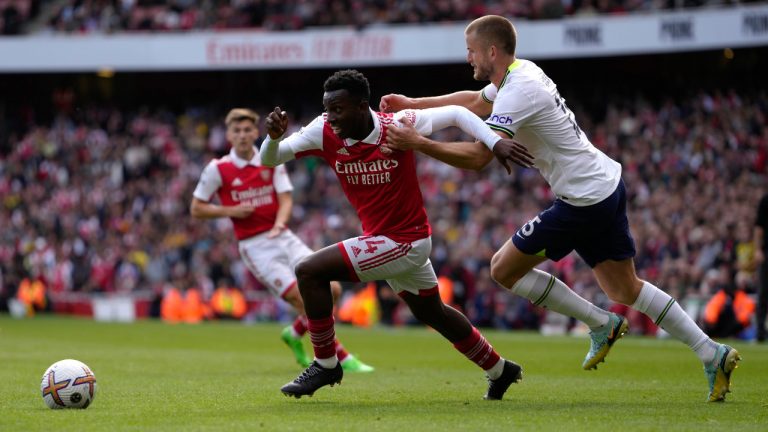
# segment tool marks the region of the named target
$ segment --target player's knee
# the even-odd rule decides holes
[[[320,270],[321,266],[319,266],[313,261],[311,255],[301,260],[296,266],[295,271],[297,279],[300,286],[302,280],[315,279],[320,274]]]
[[[501,260],[501,253],[502,252],[498,251],[492,256],[490,264],[492,270],[498,266]]]
[[[508,268],[507,266],[501,265],[501,261],[496,259],[497,254],[491,262],[491,266],[490,271],[491,277],[495,282],[508,289],[511,289],[523,275],[517,275]]]
[[[603,289],[606,295],[612,302],[627,305],[631,305],[635,303],[642,287],[643,281],[633,276],[624,278],[616,279],[611,283],[605,284],[601,284],[601,286],[606,285]]]
[[[626,305],[630,305],[634,302],[630,300],[629,296],[621,290],[611,290],[610,292],[606,292],[607,297],[611,302]]]
[[[636,301],[638,294],[631,285],[617,285],[611,289],[605,291],[608,299],[615,303],[626,305],[632,305]]]

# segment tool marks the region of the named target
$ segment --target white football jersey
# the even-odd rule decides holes
[[[621,165],[593,146],[582,130],[578,126],[572,113],[559,93],[555,83],[532,61],[517,59],[509,68],[498,89],[491,83],[483,89],[482,96],[488,101],[493,103],[493,112],[486,122],[492,129],[504,132],[526,147],[534,157],[535,164],[558,198],[571,205],[584,206],[596,204],[606,198],[616,189],[621,177]]]

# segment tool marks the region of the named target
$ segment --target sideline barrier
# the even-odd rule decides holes
[[[138,319],[151,318],[154,296],[152,292],[147,291],[128,294],[109,294],[63,293],[50,295],[50,312],[57,314],[72,315],[90,317],[98,321],[121,322],[132,322]],[[278,319],[282,309],[272,295],[265,292],[251,292],[246,295],[247,310],[251,320],[259,320]],[[24,318],[26,314],[11,314],[18,318]]]

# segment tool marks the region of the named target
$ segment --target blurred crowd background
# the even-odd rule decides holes
[[[169,284],[182,290],[196,286],[209,295],[218,284],[229,282],[247,291],[263,289],[248,273],[239,258],[229,220],[206,222],[190,219],[187,208],[198,177],[207,161],[228,152],[221,112],[199,108],[177,113],[151,108],[126,112],[114,108],[92,107],[72,113],[64,106],[51,123],[30,125],[23,133],[12,135],[0,158],[0,194],[3,198],[0,216],[0,265],[6,294],[12,293],[23,277],[42,277],[52,294],[71,291],[106,292],[162,291]],[[768,94],[743,94],[727,91],[702,92],[681,100],[667,100],[655,106],[639,97],[608,105],[604,119],[597,121],[584,112],[579,114],[582,127],[596,146],[621,163],[629,192],[632,233],[639,249],[636,261],[640,276],[655,281],[677,298],[706,299],[725,284],[739,284],[750,291],[756,281],[749,248],[757,203],[766,182]],[[552,194],[536,170],[518,169],[510,176],[495,162],[479,173],[459,170],[422,156],[417,167],[434,232],[433,262],[438,273],[453,281],[454,303],[467,311],[477,324],[500,327],[536,327],[540,323],[527,302],[517,302],[490,280],[488,266],[493,253],[523,224],[552,202]],[[315,249],[360,234],[359,220],[344,199],[333,171],[314,158],[289,163],[296,203],[291,226],[296,233]],[[579,293],[601,305],[607,304],[584,263],[574,255],[548,267]],[[461,139],[460,131],[448,131],[440,139]],[[293,118],[294,127],[308,123],[312,117]]]
[[[483,0],[221,0],[0,0],[0,28],[5,35],[37,33],[106,33],[146,31],[172,31],[240,29],[261,29],[269,31],[298,30],[313,27],[344,26],[365,27],[378,25],[465,21],[489,14],[503,15],[512,18],[538,20],[577,16],[611,15],[709,7],[717,7],[756,2],[747,0]]]
[[[278,72],[224,72],[104,76],[11,74],[3,76],[0,90],[0,311],[24,283],[42,283],[49,300],[71,293],[110,293],[139,294],[158,299],[172,287],[182,292],[193,287],[209,298],[218,286],[235,286],[248,298],[265,291],[241,263],[229,220],[193,221],[188,212],[192,192],[206,162],[229,152],[222,119],[230,107],[245,106],[264,114],[279,104],[290,113],[293,131],[320,114],[321,83],[333,70]],[[754,295],[757,282],[752,235],[758,201],[768,189],[768,94],[756,71],[767,65],[765,48],[685,55],[671,54],[620,59],[540,62],[557,83],[593,144],[621,163],[629,194],[629,217],[638,252],[636,260],[637,272],[674,296],[698,319],[712,295],[725,288]],[[212,1],[56,1],[0,0],[2,34],[45,32],[73,33],[226,28],[298,29],[321,25],[362,25],[464,20],[491,12],[532,19],[578,14],[639,12],[671,8],[726,6],[735,2],[711,1],[606,0],[462,1]],[[448,282],[452,304],[465,311],[476,325],[501,328],[541,328],[549,323],[543,311],[505,292],[490,279],[488,267],[492,255],[520,226],[552,203],[553,195],[536,170],[518,168],[510,176],[495,162],[480,172],[461,171],[420,155],[418,167],[422,190],[434,232],[432,260],[443,284]],[[359,220],[344,198],[333,171],[312,158],[289,163],[295,198],[291,229],[314,249],[360,234]],[[378,97],[392,91],[414,96],[439,94],[480,85],[473,82],[466,64],[444,67],[367,69],[377,107]],[[598,288],[588,267],[574,254],[557,263],[543,264],[577,292],[602,307],[614,308]],[[381,323],[401,324],[411,321],[387,287],[377,286]],[[637,330],[654,334],[654,325],[632,316]],[[441,132],[440,139],[464,139],[457,130]],[[363,287],[347,284],[350,293]]]

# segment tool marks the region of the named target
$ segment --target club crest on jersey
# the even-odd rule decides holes
[[[266,181],[270,179],[271,172],[268,170],[264,170],[260,172],[262,180]]]
[[[358,256],[362,251],[363,250],[356,246],[352,246],[351,249],[355,257],[359,257]]]
[[[282,284],[282,281],[279,279],[275,279],[273,283],[276,288],[281,288]]]
[[[237,177],[232,181],[232,185],[233,187],[242,186],[243,184],[242,180],[238,177]]]

